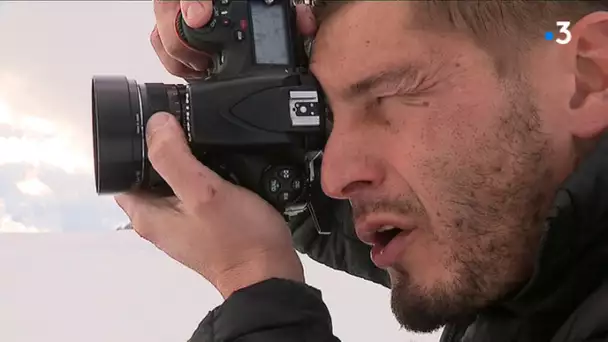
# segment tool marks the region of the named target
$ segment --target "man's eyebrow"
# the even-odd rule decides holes
[[[410,64],[396,68],[385,70],[356,82],[347,88],[343,95],[343,98],[348,99],[354,98],[370,92],[375,88],[379,88],[388,84],[404,87],[409,87],[418,82],[419,76],[419,67]]]

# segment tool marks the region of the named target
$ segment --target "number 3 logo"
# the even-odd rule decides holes
[[[556,23],[559,28],[559,32],[565,35],[565,38],[560,38],[556,39],[556,42],[563,45],[568,44],[572,39],[572,34],[570,30],[569,29],[571,23],[568,21],[559,21]]]

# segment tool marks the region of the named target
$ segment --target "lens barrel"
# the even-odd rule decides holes
[[[92,107],[95,181],[97,194],[122,192],[131,189],[142,181],[145,158],[144,149],[143,111],[140,91],[137,83],[122,76],[95,76],[92,81]]]
[[[159,181],[157,173],[152,170],[147,157],[147,148],[145,138],[145,129],[147,121],[153,114],[161,111],[172,113],[181,124],[186,105],[186,97],[187,87],[183,85],[155,83],[144,83],[140,84],[123,76],[94,76],[92,82],[92,110],[95,176],[97,194],[124,192],[138,188],[145,188],[154,187]]]

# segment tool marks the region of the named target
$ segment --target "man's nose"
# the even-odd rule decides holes
[[[321,175],[321,182],[323,190],[329,197],[340,199],[350,199],[358,193],[378,186],[383,182],[385,173],[381,160],[381,151],[378,151],[378,143],[370,140],[371,137],[369,133],[353,131],[338,131],[335,126],[324,151]]]

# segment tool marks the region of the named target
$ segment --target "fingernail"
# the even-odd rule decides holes
[[[148,120],[147,125],[147,136],[149,137],[151,136],[160,130],[166,127],[172,115],[167,113],[161,112],[155,114]]]

